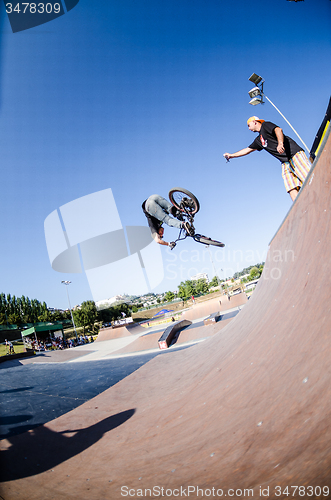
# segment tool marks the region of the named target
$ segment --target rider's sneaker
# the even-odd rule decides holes
[[[189,198],[184,197],[182,201],[183,201],[186,207],[193,210],[195,208],[195,204],[193,200]]]
[[[175,218],[176,217],[181,213],[180,210],[179,210],[174,206],[173,205],[170,209],[171,216],[172,214]]]
[[[177,209],[174,205],[172,208],[171,206],[170,213],[171,215],[181,221],[183,221],[184,220],[182,214],[181,210]]]
[[[189,222],[185,221],[182,226],[185,230],[189,236],[194,236],[195,232],[194,227],[189,224]]]

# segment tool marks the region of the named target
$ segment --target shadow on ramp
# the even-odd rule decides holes
[[[24,439],[19,439],[19,446],[16,446],[16,442],[15,438],[9,441],[13,445],[6,450],[0,452],[1,469],[0,474],[0,482],[15,480],[36,475],[51,469],[57,465],[79,454],[96,443],[108,432],[121,425],[133,416],[135,410],[131,409],[111,416],[89,427],[81,429],[71,429],[61,432],[55,432],[45,426],[38,427],[33,431],[28,432],[24,434]]]

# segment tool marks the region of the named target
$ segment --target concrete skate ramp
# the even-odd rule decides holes
[[[128,345],[111,354],[112,355],[118,355],[137,352],[154,349],[158,349],[159,348],[158,344],[158,340],[160,336],[160,331],[154,333],[148,334],[141,336]]]
[[[204,301],[205,302],[199,302],[195,304],[189,309],[183,312],[181,316],[182,319],[187,319],[192,321],[201,318],[205,318],[214,313],[219,311],[223,312],[232,308],[241,306],[247,303],[247,297],[245,293],[242,293],[231,296],[230,301],[226,294],[213,299]]]
[[[160,355],[99,396],[44,426],[2,442],[3,456],[1,474],[14,481],[2,483],[1,496],[7,500],[25,499],[28,490],[29,500],[45,498],[88,499],[135,497],[152,497],[145,489],[164,488],[164,495],[173,498],[190,486],[191,498],[202,497],[201,492],[223,490],[223,495],[244,497],[244,489],[253,489],[255,498],[261,498],[260,487],[268,498],[323,498],[317,487],[330,486],[331,470],[331,363],[331,299],[330,295],[331,199],[331,150],[329,136],[301,192],[271,244],[262,278],[248,304],[220,333],[189,349]],[[278,492],[287,486],[290,497]],[[304,488],[295,492],[291,485]]]
[[[113,340],[114,339],[121,338],[147,331],[148,329],[140,325],[135,323],[131,323],[131,324],[119,326],[120,327],[112,328],[113,327],[101,329],[96,340],[97,341]]]
[[[220,320],[216,323],[218,324],[213,324],[205,326],[205,325],[195,328],[183,330],[180,334],[177,341],[175,345],[177,346],[185,343],[193,341],[207,338],[222,330],[233,318],[228,318],[230,319]]]
[[[206,317],[215,312],[220,311],[220,304],[221,296],[216,298],[196,303],[186,310],[181,313],[181,319],[187,319],[192,321],[197,319]]]
[[[185,329],[180,332],[177,340],[174,345],[177,347],[182,344],[199,340],[204,339],[213,335],[218,331],[225,327],[233,318],[230,318],[223,321],[219,321],[217,329],[209,327],[215,325],[194,327],[194,325]],[[132,353],[159,348],[158,342],[161,332],[157,332],[141,336],[128,345],[111,354],[113,355],[120,355],[130,353]]]
[[[235,307],[239,307],[246,304],[248,300],[247,297],[246,293],[242,292],[241,293],[230,296],[230,300],[226,295],[221,296],[220,299],[221,303],[220,306],[220,310],[223,312]]]

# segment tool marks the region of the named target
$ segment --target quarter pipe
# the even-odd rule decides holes
[[[116,385],[80,407],[42,427],[3,442],[2,495],[6,500],[30,499],[62,498],[111,499],[166,496],[175,497],[184,492],[192,497],[219,496],[284,498],[326,498],[331,476],[331,401],[330,366],[331,344],[330,256],[331,234],[331,140],[328,134],[301,192],[271,243],[262,277],[251,299],[242,311],[220,332],[201,343],[185,350],[157,357]],[[65,454],[59,443],[63,441],[66,436]]]

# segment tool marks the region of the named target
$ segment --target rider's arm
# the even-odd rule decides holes
[[[154,232],[156,233],[152,233],[152,236],[157,243],[162,245],[169,246],[169,243],[163,240],[164,239],[160,237],[158,233]]]
[[[226,153],[223,155],[226,159],[230,159],[244,156],[249,154],[256,150],[249,147],[247,147],[237,152],[232,154],[228,153]]]
[[[154,219],[150,217],[147,217],[149,227],[151,231],[151,235],[152,237],[156,242],[156,243],[167,246],[171,246],[169,245],[171,244],[163,240],[163,236],[160,236],[159,232],[160,226],[156,224]]]
[[[163,236],[160,236],[160,235],[157,231],[155,227],[152,227],[150,224],[152,238],[156,241],[156,243],[167,246],[171,245],[169,243],[163,240]]]

